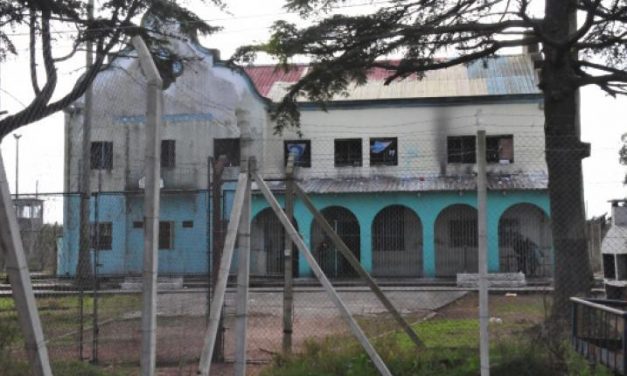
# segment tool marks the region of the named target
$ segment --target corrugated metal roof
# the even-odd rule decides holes
[[[397,80],[388,85],[384,85],[384,80],[391,74],[384,69],[378,68],[369,71],[368,82],[364,85],[350,87],[348,96],[339,95],[333,98],[334,101],[390,99],[479,96],[525,94],[539,94],[532,59],[527,55],[512,55],[492,58],[484,61],[476,61],[466,65],[460,65],[437,71],[427,72],[423,79],[418,79],[414,76],[401,80]],[[299,65],[287,72],[274,66],[250,66],[245,69],[261,94],[274,101],[279,101],[286,92],[290,85],[306,74],[307,66]]]
[[[344,193],[369,193],[392,192],[469,191],[476,190],[476,178],[472,176],[458,176],[452,177],[440,176],[413,178],[401,178],[381,176],[366,178],[343,178],[339,179],[319,178],[307,179],[299,183],[305,192],[317,194]],[[488,189],[496,191],[507,190],[544,190],[548,188],[548,176],[544,174],[518,174],[514,175],[496,175],[488,176]],[[282,191],[286,188],[282,181],[271,181],[267,183],[272,190]]]

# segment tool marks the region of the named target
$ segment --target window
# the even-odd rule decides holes
[[[214,158],[218,159],[222,155],[226,156],[227,162],[225,167],[239,166],[240,160],[240,142],[239,138],[225,138],[221,139],[214,139]]]
[[[171,222],[159,222],[159,237],[158,241],[159,245],[158,249],[173,249],[173,231],[174,227]]]
[[[110,170],[112,169],[113,155],[113,142],[91,142],[91,169],[103,169]]]
[[[613,254],[603,254],[603,263],[604,277],[607,279],[616,279],[615,259]]]
[[[143,222],[141,221],[134,221],[133,224],[133,228],[139,229],[143,228]]]
[[[104,223],[91,224],[90,228],[91,248],[97,250],[112,250],[112,222],[102,222]]]
[[[475,136],[454,136],[452,137],[447,137],[447,149],[448,163],[476,163],[475,142]]]
[[[295,154],[295,166],[306,167],[311,167],[311,140],[285,140],[284,143],[284,159],[286,164],[290,153]]]
[[[334,143],[335,153],[335,167],[350,166],[362,166],[362,139],[336,139]]]
[[[505,135],[503,136],[490,136],[486,137],[486,159],[488,163],[499,163],[506,164],[513,163],[513,135]]]
[[[370,138],[370,165],[373,166],[381,165],[388,166],[393,166],[398,165],[397,142],[397,138]]]
[[[190,220],[186,220],[188,221],[183,221],[182,223],[182,227],[185,228],[193,228],[194,224],[194,222]]]
[[[162,140],[161,145],[161,168],[171,168],[175,167],[175,140]]]
[[[478,247],[477,224],[477,220],[451,220],[449,224],[449,234],[450,246],[455,247]]]

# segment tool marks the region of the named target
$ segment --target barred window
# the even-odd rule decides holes
[[[227,160],[226,167],[239,166],[240,162],[240,138],[218,138],[214,140],[214,158],[217,159],[224,155]]]
[[[285,140],[284,143],[284,159],[286,164],[290,153],[293,153],[295,156],[295,166],[306,167],[311,167],[311,140]]]
[[[500,136],[490,136],[486,137],[486,159],[488,163],[501,163],[506,164],[514,162],[513,135],[502,135]]]
[[[334,159],[336,167],[351,166],[357,167],[362,166],[362,140],[359,138],[355,139],[337,139],[334,141],[335,159]]]
[[[91,142],[90,161],[91,169],[101,169],[110,170],[112,169],[113,155],[113,142],[102,142]]]
[[[476,163],[475,136],[452,136],[447,138],[447,149],[448,163]]]
[[[477,220],[472,220],[462,219],[460,220],[451,220],[449,223],[449,233],[450,245],[454,247],[478,247]]]
[[[112,250],[112,222],[102,222],[100,223],[93,223],[90,225],[91,239],[91,248],[95,250]]]
[[[162,140],[161,145],[161,168],[171,168],[175,167],[175,140]]]
[[[159,223],[159,237],[158,241],[159,245],[159,249],[174,249],[173,243],[174,237],[174,227],[172,222],[163,221]]]
[[[398,165],[398,145],[397,138],[370,138],[370,165],[373,166],[381,165],[388,166],[394,166]]]

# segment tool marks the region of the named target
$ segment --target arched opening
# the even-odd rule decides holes
[[[553,273],[553,258],[552,237],[549,218],[540,208],[531,204],[517,204],[507,209],[500,218],[498,231],[500,268],[500,272],[522,272],[527,277],[551,277]]]
[[[436,276],[441,277],[455,277],[457,273],[478,273],[478,238],[477,229],[478,217],[477,210],[469,205],[461,204],[457,204],[444,209],[439,215],[436,221],[435,228],[435,248]]]
[[[423,266],[422,259],[423,233],[421,221],[417,215],[407,207],[399,205],[393,205],[382,209],[375,217],[372,226],[373,266],[373,275],[383,277],[421,277]]]
[[[315,220],[312,225],[311,236],[311,243],[314,256],[326,275],[331,278],[352,278],[358,275],[351,266],[336,248],[330,238],[326,236],[318,223]],[[350,211],[342,207],[334,206],[323,209],[321,212],[323,216],[357,258],[360,259],[360,230],[358,221],[354,214]]]
[[[285,230],[278,218],[271,208],[266,208],[256,215],[251,224],[251,274],[263,276],[282,276],[285,270],[284,266]],[[294,245],[292,252],[293,256],[292,265],[293,275],[297,277],[298,271],[298,252]],[[294,227],[298,228],[297,223]]]

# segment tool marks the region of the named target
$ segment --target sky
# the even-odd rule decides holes
[[[621,145],[620,135],[627,132],[627,98],[610,98],[597,88],[587,87],[582,90],[581,120],[582,124],[582,139],[592,145],[592,155],[584,161],[584,191],[588,217],[600,215],[611,210],[607,200],[627,197],[627,187],[621,185],[626,169],[618,163],[618,151]],[[271,24],[277,19],[284,19],[302,24],[297,15],[288,13],[282,7],[284,0],[226,0],[228,14],[198,1],[187,0],[186,4],[202,18],[213,24],[223,26],[224,30],[200,41],[205,47],[220,49],[222,58],[230,57],[238,46],[266,40],[269,35]],[[64,152],[63,113],[58,113],[43,120],[19,129],[16,133],[20,135],[19,144],[19,193],[57,193],[63,191],[63,156]],[[30,101],[32,94],[28,64],[27,38],[23,30],[15,30],[19,53],[0,64],[0,108],[12,112],[24,107]],[[14,194],[16,175],[16,140],[9,134],[0,144],[11,190]],[[70,61],[60,69],[58,91],[66,92],[80,75],[83,58]],[[373,0],[349,0],[342,12],[352,14],[367,11],[383,1]],[[62,202],[59,196],[46,196],[47,214],[45,221],[61,221],[57,214]],[[71,41],[62,30],[57,30],[55,45],[59,55],[71,45]],[[258,62],[263,63],[270,62],[262,58]]]

